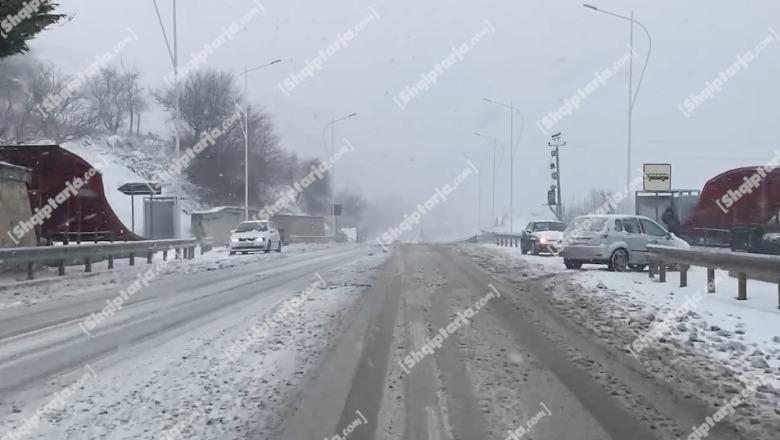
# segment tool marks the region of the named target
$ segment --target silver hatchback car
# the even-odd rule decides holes
[[[689,248],[688,243],[674,235],[652,220],[644,216],[628,215],[592,215],[577,217],[564,233],[562,255],[565,266],[570,269],[579,269],[584,263],[605,264],[613,271],[642,270],[648,265],[647,244],[653,244]]]

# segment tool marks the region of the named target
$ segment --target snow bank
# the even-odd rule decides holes
[[[117,190],[124,183],[150,181],[155,172],[163,168],[169,159],[162,148],[156,143],[153,148],[142,140],[137,138],[125,139],[117,135],[104,138],[90,137],[65,143],[60,146],[79,156],[97,168],[101,172],[106,199],[117,216],[130,229],[132,225],[133,199]],[[162,196],[176,196],[180,198],[181,215],[181,237],[190,237],[190,211],[201,208],[198,197],[193,186],[189,184],[183,176],[176,176],[171,182],[164,182]],[[142,235],[144,230],[143,197],[139,196],[135,198],[135,225],[133,229],[137,234]]]

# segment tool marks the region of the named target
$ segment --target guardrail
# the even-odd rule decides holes
[[[316,244],[328,243],[334,241],[335,241],[335,237],[331,235],[332,236],[314,236],[294,235],[290,235],[286,237],[287,239],[285,244],[315,243]]]
[[[27,279],[34,279],[34,268],[36,264],[58,265],[58,275],[65,276],[65,266],[73,264],[84,264],[86,272],[92,272],[92,263],[99,260],[108,259],[108,269],[113,269],[115,259],[127,258],[131,266],[135,265],[135,256],[146,256],[147,263],[151,263],[155,253],[162,252],[163,260],[167,261],[168,251],[174,251],[174,259],[194,259],[196,246],[200,246],[202,254],[211,249],[212,241],[209,237],[201,240],[190,239],[149,240],[128,242],[96,243],[72,245],[8,248],[0,249],[0,262],[5,265],[9,264],[26,265],[27,269]]]
[[[494,233],[497,246],[512,247],[520,247],[520,242],[522,235],[520,234],[498,233]]]
[[[649,278],[654,278],[656,272],[658,272],[660,282],[666,282],[666,269],[668,264],[676,264],[680,266],[680,287],[687,287],[687,273],[690,266],[707,267],[707,290],[710,294],[715,292],[715,269],[721,269],[736,273],[738,281],[738,300],[747,300],[747,284],[748,276],[754,276],[766,280],[776,280],[778,287],[778,308],[780,308],[780,257],[769,255],[742,253],[713,248],[683,249],[672,247],[656,245],[647,245],[650,263]]]

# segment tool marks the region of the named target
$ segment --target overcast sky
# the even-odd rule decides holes
[[[398,204],[402,210],[424,201],[466,168],[466,155],[479,166],[483,193],[483,222],[489,222],[492,162],[490,142],[472,135],[476,131],[495,136],[506,146],[509,136],[509,111],[480,100],[484,97],[515,104],[526,120],[515,168],[515,215],[545,214],[546,189],[550,186],[548,136],[536,126],[549,111],[554,111],[628,53],[629,22],[582,7],[581,2],[540,0],[458,2],[435,0],[351,1],[261,0],[264,11],[251,19],[242,32],[209,55],[207,66],[236,70],[280,58],[283,63],[250,74],[250,99],[266,106],[286,147],[305,155],[325,156],[321,133],[329,119],[357,111],[358,117],[337,124],[337,137],[347,137],[356,149],[336,163],[338,186],[354,186],[379,203]],[[780,147],[776,127],[780,69],[780,42],[776,38],[722,86],[722,90],[699,104],[687,117],[678,108],[689,95],[696,94],[758,44],[780,31],[780,3],[776,0],[594,1],[598,7],[626,15],[632,10],[653,36],[652,54],[634,113],[634,170],[646,162],[672,162],[674,187],[700,189],[708,178],[736,166],[765,164]],[[133,31],[138,38],[120,52],[124,59],[136,62],[149,87],[160,88],[171,67],[151,0],[60,0],[62,11],[74,15],[73,20],[41,34],[32,45],[37,55],[71,73],[79,72]],[[598,88],[589,92],[572,114],[563,118],[549,132],[562,131],[568,144],[562,155],[564,201],[582,198],[590,188],[618,190],[625,184],[628,86],[628,64]],[[179,35],[181,64],[258,6],[251,0],[179,0]],[[450,234],[476,228],[477,177],[471,177],[430,217],[432,222],[449,219]],[[286,94],[277,86],[367,17],[375,17],[350,41],[323,63],[322,69]],[[480,32],[482,38],[438,76],[437,82],[400,108],[393,98]],[[497,212],[506,213],[509,161],[507,153],[499,158]],[[635,82],[649,47],[644,32],[635,27]],[[159,0],[164,16],[170,22],[171,0]],[[165,129],[163,114],[147,129]]]

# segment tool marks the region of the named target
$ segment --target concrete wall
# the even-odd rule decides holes
[[[323,217],[293,215],[283,215],[275,215],[272,219],[277,225],[282,236],[282,241],[287,244],[294,243],[322,243],[327,242],[331,239],[325,236],[324,221]]]
[[[245,219],[244,208],[234,207],[224,207],[213,210],[191,213],[191,231],[193,236],[197,238],[211,237],[215,246],[222,246],[228,244],[230,236],[230,231],[235,229]],[[257,212],[250,209],[249,214],[250,219],[254,218]]]
[[[34,230],[19,238],[11,230],[22,221],[29,222],[32,216],[31,206],[27,190],[27,184],[30,180],[31,175],[29,169],[0,162],[0,247],[36,246],[37,242],[37,237]]]

